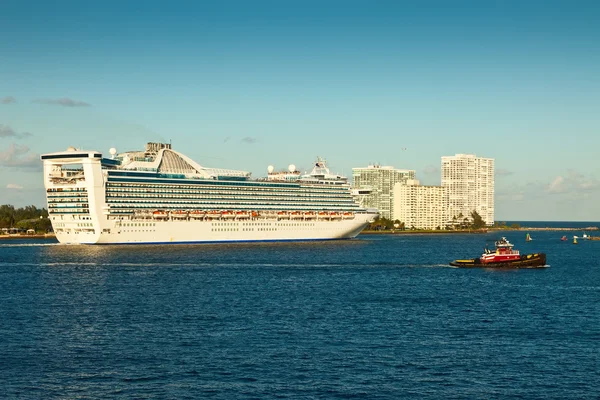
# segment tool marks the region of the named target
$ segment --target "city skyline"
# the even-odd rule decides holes
[[[452,3],[433,1],[425,3],[383,2],[369,5],[358,2],[265,2],[216,4],[199,2],[95,3],[63,2],[56,4],[35,1],[5,3],[0,19],[2,61],[0,72],[0,204],[46,206],[39,155],[73,146],[106,154],[111,146],[120,151],[142,149],[148,141],[173,142],[173,147],[203,165],[251,171],[254,177],[266,176],[268,164],[284,170],[290,163],[309,171],[316,156],[325,156],[332,170],[350,177],[353,169],[375,163],[416,171],[416,178],[426,185],[440,185],[441,157],[462,153],[496,159],[495,219],[600,221],[600,172],[595,153],[600,144],[598,132],[600,100],[599,5],[593,1],[507,2],[496,4],[461,1]]]

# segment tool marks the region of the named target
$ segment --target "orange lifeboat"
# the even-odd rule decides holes
[[[355,216],[353,212],[344,212],[342,215],[343,219],[354,219]]]
[[[301,219],[303,218],[303,214],[301,212],[297,211],[293,211],[290,213],[290,217],[293,219]]]
[[[206,213],[206,217],[212,219],[219,219],[221,216],[221,212],[217,210],[211,210]]]
[[[311,211],[308,211],[304,213],[305,220],[306,219],[314,219],[316,216],[315,212]]]
[[[182,219],[187,218],[188,214],[188,212],[183,210],[178,210],[171,212],[172,219],[173,218]]]
[[[281,219],[289,219],[290,217],[289,213],[285,211],[279,211],[277,214],[278,218]]]
[[[321,219],[325,219],[329,218],[329,213],[325,211],[322,211],[318,212],[318,217]]]
[[[246,211],[237,211],[236,214],[236,219],[246,219],[250,217],[250,214]]]
[[[260,214],[256,211],[252,211],[251,213],[251,217],[253,218],[257,218],[259,215]]]
[[[203,219],[206,214],[206,212],[201,210],[194,210],[189,213],[190,218],[197,219]]]
[[[222,211],[221,213],[221,217],[225,219],[231,219],[235,218],[236,214],[232,211]]]
[[[339,219],[341,218],[341,214],[338,212],[331,212],[330,214],[330,218],[333,219]]]
[[[155,210],[152,214],[154,219],[164,219],[168,218],[168,212],[163,210]]]

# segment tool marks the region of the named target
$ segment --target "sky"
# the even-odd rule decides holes
[[[234,1],[220,2],[138,1],[3,1],[0,14],[0,160],[0,204],[46,206],[39,155],[75,147],[107,153],[112,146],[119,151],[142,149],[148,141],[171,141],[174,148],[205,166],[249,170],[254,177],[265,176],[268,164],[284,170],[290,163],[308,171],[318,155],[326,158],[332,171],[350,176],[353,168],[376,164],[414,170],[423,184],[440,185],[441,156],[465,153],[495,159],[496,220],[600,221],[600,13],[599,1],[339,1]]]

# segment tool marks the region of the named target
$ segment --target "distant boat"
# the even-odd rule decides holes
[[[566,236],[562,236],[561,241],[567,241],[568,240]]]
[[[533,240],[528,232],[526,235],[526,239],[525,239],[527,242]]]
[[[573,244],[578,244],[577,240],[577,236],[574,236],[573,239]]]
[[[582,238],[582,239],[587,240],[591,239],[590,238],[590,236],[588,236],[584,231]]]

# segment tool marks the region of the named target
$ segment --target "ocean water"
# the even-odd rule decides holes
[[[479,255],[499,234],[361,235],[357,240],[301,243],[171,246],[63,246],[51,241],[0,241],[0,398],[35,399],[109,398],[178,399],[400,399],[483,399],[498,398],[597,399],[600,395],[600,241],[561,242],[559,237],[581,232],[531,232],[534,241],[525,243],[525,232],[503,232],[522,253],[546,252],[549,266],[543,269],[499,271],[448,267],[449,260]]]

